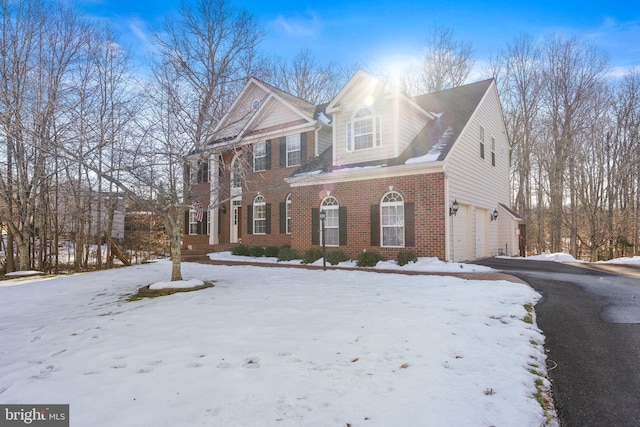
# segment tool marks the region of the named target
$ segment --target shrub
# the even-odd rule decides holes
[[[300,258],[297,252],[297,251],[293,249],[289,246],[284,246],[279,249],[278,254],[278,261],[289,261]]]
[[[357,266],[360,267],[374,267],[378,261],[382,260],[380,253],[376,252],[363,252],[358,255]]]
[[[260,246],[254,246],[249,249],[250,255],[250,256],[257,257],[264,257],[265,255],[265,248]]]
[[[417,262],[417,258],[414,252],[412,251],[402,251],[398,253],[397,259],[397,263],[399,266],[403,266],[409,263],[410,262]]]
[[[249,256],[250,254],[249,247],[243,245],[239,245],[239,246],[234,247],[232,251],[232,255],[241,256]]]
[[[326,261],[330,263],[332,265],[336,265],[341,262],[346,261],[349,259],[343,251],[339,250],[330,251],[327,255]]]
[[[321,258],[322,258],[322,251],[318,248],[313,248],[305,251],[302,263],[306,264],[310,264],[316,261]]]
[[[279,252],[279,248],[278,247],[270,246],[271,247],[266,247],[264,252],[264,256],[269,257],[277,257]]]

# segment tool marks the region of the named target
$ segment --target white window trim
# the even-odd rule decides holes
[[[406,223],[405,210],[404,208],[405,204],[404,199],[401,194],[396,191],[390,191],[383,196],[381,200],[380,207],[380,233],[381,247],[396,248],[401,248],[406,246]],[[391,207],[394,206],[403,206],[403,221],[401,226],[397,225],[385,225],[384,222],[383,207]],[[384,237],[384,228],[397,228],[402,226],[402,245],[389,245],[385,244]],[[385,198],[391,194],[396,194],[400,197],[400,201],[384,202]]]
[[[339,202],[334,196],[329,196],[322,200],[320,207],[320,211],[324,210],[327,215],[329,211],[336,211],[338,220],[336,226],[328,226],[325,219],[325,232],[329,229],[333,229],[337,230],[337,238],[338,242],[335,244],[326,243],[326,247],[339,247],[340,230],[339,227],[340,222],[339,213]],[[323,245],[322,227],[322,223],[320,220],[320,228],[321,226],[320,235],[320,245]],[[335,200],[335,204],[325,205],[329,200]]]
[[[196,217],[197,213],[198,212],[194,209],[190,209],[189,211],[189,215],[188,234],[191,235],[197,235],[198,222]],[[195,232],[192,232],[192,226],[195,225]]]
[[[253,234],[260,235],[266,235],[266,200],[263,195],[259,195],[254,198],[253,205]],[[264,218],[258,218],[256,215],[256,207],[264,207]],[[260,222],[264,227],[265,232],[257,232],[257,224]],[[257,200],[261,199],[261,201]]]
[[[267,142],[265,141],[261,141],[259,142],[254,144],[254,149],[252,158],[253,162],[253,172],[258,172],[265,171],[266,169],[266,164],[267,148],[266,146]],[[260,169],[256,169],[256,160],[258,159],[264,159],[264,167]],[[262,155],[258,156],[256,154],[256,150],[258,146],[263,146],[264,148],[264,152]]]
[[[291,211],[292,197],[291,193],[287,196],[285,204],[286,227],[285,228],[286,234],[291,234],[290,224],[291,222]]]
[[[382,144],[381,138],[382,120],[381,116],[376,116],[374,109],[370,107],[366,107],[372,114],[368,116],[359,118],[355,117],[362,109],[357,110],[353,115],[351,121],[346,123],[346,150],[349,152],[380,148]],[[361,148],[356,148],[355,146],[354,123],[358,121],[363,121],[366,120],[372,120],[372,146]]]
[[[231,188],[242,188],[244,180],[243,167],[242,163],[243,159],[243,154],[238,154],[233,160],[231,164],[232,165],[231,170]],[[236,178],[240,182],[240,186],[236,186]],[[239,177],[236,177],[236,174],[239,174]]]
[[[286,136],[286,167],[295,166],[299,166],[302,160],[301,157],[301,146],[302,143],[300,134],[290,135]],[[298,157],[299,159],[298,163],[294,164],[289,162],[289,153],[299,152],[300,154]],[[297,142],[297,150],[290,150],[290,140],[292,143]],[[297,141],[294,140],[297,138]]]

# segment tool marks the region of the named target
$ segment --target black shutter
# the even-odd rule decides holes
[[[301,164],[305,163],[307,159],[307,143],[306,145],[307,139],[307,133],[303,133],[300,135],[301,153],[300,151]]]
[[[267,234],[271,234],[271,203],[267,203],[266,206],[266,219],[265,217],[266,225],[265,229],[266,227],[265,233]]]
[[[287,221],[286,214],[286,202],[280,202],[279,205],[279,224],[280,234],[286,234],[286,225]]]
[[[205,183],[209,181],[208,176],[209,172],[208,169],[208,165],[209,167],[208,161],[204,160],[201,164],[199,170],[199,183]]]
[[[266,150],[265,148],[266,154],[265,152],[266,158],[266,162],[265,169],[270,171],[272,162],[271,161],[271,140],[267,140],[265,146],[266,144]]]
[[[187,210],[185,211],[184,220],[184,235],[188,235],[189,233],[189,212],[191,211]]]
[[[319,212],[319,208],[311,208],[311,241],[312,245],[320,245],[320,227]]]
[[[247,234],[253,234],[253,205],[248,205],[247,210]]]
[[[404,215],[405,237],[405,246],[411,247],[415,246],[415,222],[414,207],[414,203],[405,203],[404,208]]]
[[[339,209],[339,246],[343,246],[347,245],[347,207],[341,206]]]
[[[286,159],[287,155],[286,150],[286,137],[280,137],[279,142],[279,166],[282,167],[286,167]]]
[[[377,204],[370,206],[370,246],[380,246],[380,206]]]
[[[207,225],[208,212],[206,210],[203,214],[202,220],[199,224],[199,234],[208,234]]]

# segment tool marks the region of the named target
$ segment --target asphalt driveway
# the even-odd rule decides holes
[[[531,261],[519,259],[490,258],[475,263],[493,267],[515,276],[527,282],[544,296],[536,306],[537,324],[545,333],[548,356],[548,371],[552,381],[554,396],[559,418],[563,427],[587,427],[591,426],[640,427],[640,268],[634,267],[597,264],[566,264],[548,261]]]

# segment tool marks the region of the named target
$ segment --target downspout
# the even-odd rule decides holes
[[[450,201],[449,200],[449,191],[448,174],[445,163],[442,167],[443,168],[444,182],[444,194],[445,204],[444,208],[445,220],[445,261],[452,261],[451,246],[451,241],[453,237],[451,234],[451,218],[449,212]]]

